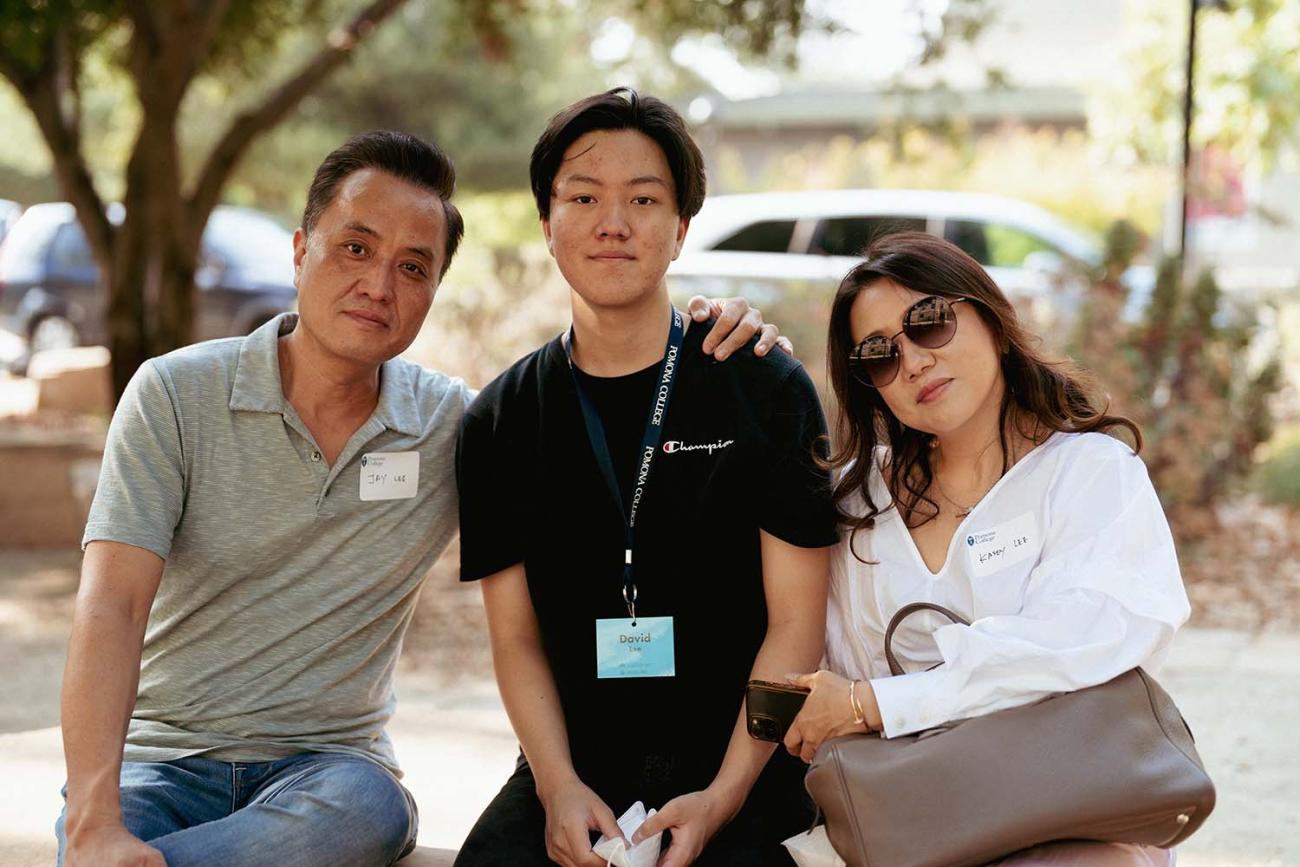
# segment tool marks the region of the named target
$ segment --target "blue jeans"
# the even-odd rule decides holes
[[[326,867],[332,865],[388,865],[414,848],[418,822],[415,801],[394,776],[378,764],[360,757],[325,753],[305,753],[272,762],[234,763],[191,757],[168,762],[123,762],[120,786],[123,820],[129,832],[161,851],[169,867],[220,864],[236,867]],[[65,810],[54,826],[59,845],[58,866],[63,864]]]

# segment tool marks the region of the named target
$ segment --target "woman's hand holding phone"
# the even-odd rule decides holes
[[[789,676],[791,683],[808,688],[810,692],[798,715],[790,726],[783,741],[787,751],[810,764],[820,744],[829,738],[881,729],[881,723],[879,710],[869,681],[858,681],[855,686],[855,695],[866,719],[864,723],[858,723],[850,697],[850,680],[827,670],[820,670],[810,674]]]

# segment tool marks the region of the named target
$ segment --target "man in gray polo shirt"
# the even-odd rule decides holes
[[[417,139],[394,132],[360,135],[329,155],[317,171],[293,248],[300,313],[281,315],[249,336],[191,346],[141,365],[116,409],[85,537],[86,552],[63,688],[62,722],[68,773],[65,810],[57,824],[61,865],[309,865],[390,863],[414,845],[417,816],[383,727],[395,708],[391,680],[419,585],[456,530],[455,439],[460,417],[474,394],[464,383],[397,358],[416,336],[463,232],[461,217],[450,201],[455,173],[444,153]],[[732,302],[712,339],[721,358],[754,333],[758,315]],[[710,305],[694,298],[691,312],[707,317]],[[775,330],[764,325],[763,352],[775,342]]]

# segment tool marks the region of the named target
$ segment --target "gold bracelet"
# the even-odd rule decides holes
[[[857,725],[865,725],[866,721],[864,712],[856,696],[855,691],[856,681],[851,679],[849,687],[849,695],[852,709],[854,716],[854,723]]]

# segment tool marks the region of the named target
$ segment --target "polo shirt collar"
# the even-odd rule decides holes
[[[291,408],[283,395],[278,356],[278,338],[292,332],[298,321],[298,313],[284,313],[273,318],[246,337],[240,349],[229,406],[232,411],[249,411],[285,414]],[[379,400],[371,418],[388,428],[409,436],[417,436],[422,432],[410,365],[395,357],[384,363],[381,371]]]
[[[283,396],[278,359],[278,338],[296,328],[298,317],[297,313],[283,313],[263,324],[245,338],[240,349],[229,406],[232,411],[240,410],[273,413],[284,413],[287,403]]]

